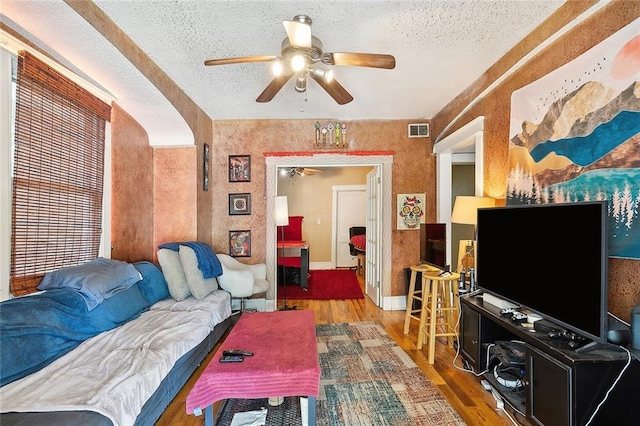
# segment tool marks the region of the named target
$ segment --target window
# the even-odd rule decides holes
[[[18,58],[16,101],[14,170],[13,181],[10,288],[12,294],[19,295],[33,291],[45,273],[62,267],[76,265],[96,257],[99,251],[102,221],[103,178],[106,122],[110,119],[111,107],[27,52],[21,51]]]

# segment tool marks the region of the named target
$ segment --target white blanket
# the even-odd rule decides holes
[[[59,411],[88,410],[98,412],[111,419],[115,426],[133,425],[144,404],[152,395],[178,359],[200,343],[216,325],[231,315],[230,295],[218,289],[200,301],[191,297],[180,302],[166,300],[158,302],[138,318],[119,327],[89,339],[72,351],[41,370],[24,378],[6,385],[0,389],[0,412]]]

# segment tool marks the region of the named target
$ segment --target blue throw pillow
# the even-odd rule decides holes
[[[41,290],[47,290],[66,287],[78,291],[84,298],[88,309],[92,310],[104,300],[129,287],[141,279],[141,274],[132,264],[117,260],[102,258],[97,258],[83,264],[59,269],[46,274],[37,288]]]
[[[152,263],[147,261],[134,262],[134,267],[141,273],[143,278],[137,284],[142,294],[149,304],[152,305],[159,301],[170,297],[167,281],[158,267]]]

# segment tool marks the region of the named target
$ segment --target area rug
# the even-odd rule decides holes
[[[364,296],[357,278],[355,271],[347,269],[339,269],[337,270],[314,270],[310,271],[310,276],[308,280],[308,288],[305,292],[300,286],[283,286],[278,286],[278,299],[283,300],[286,291],[286,298],[292,300],[331,299],[362,299]]]
[[[372,426],[465,425],[463,421],[431,382],[427,379],[414,362],[393,340],[379,323],[373,322],[356,322],[316,326],[319,359],[322,371],[319,396],[316,405],[316,424],[320,426]],[[284,425],[301,425],[299,398],[285,398],[283,405],[276,407],[269,406],[266,400],[229,400],[215,425],[226,426],[231,424],[234,413],[267,408],[267,426]]]

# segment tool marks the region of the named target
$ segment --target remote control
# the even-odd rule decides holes
[[[231,355],[227,356],[223,356],[219,361],[219,362],[224,363],[230,363],[241,362],[244,360],[244,356],[240,355]]]
[[[248,356],[253,356],[253,352],[243,350],[235,349],[228,349],[223,351],[223,356],[231,356],[235,355]]]
[[[557,339],[562,337],[562,330],[556,329],[555,329],[548,332],[548,337],[552,338],[553,339]]]
[[[527,315],[519,312],[515,312],[512,317],[511,319],[514,321],[522,321],[527,319]]]

